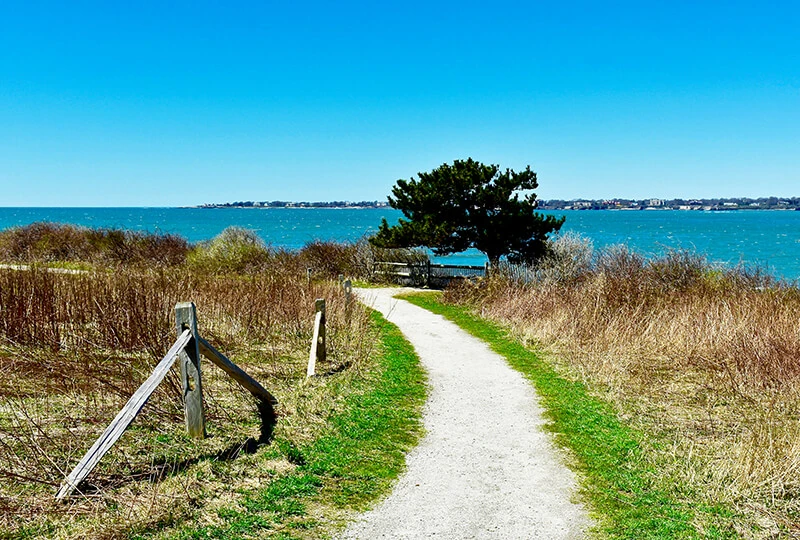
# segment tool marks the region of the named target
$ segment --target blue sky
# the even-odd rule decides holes
[[[169,206],[245,200],[383,200],[396,180],[466,157],[517,169],[529,164],[539,174],[540,198],[798,196],[800,187],[800,2],[404,2],[400,3],[40,2],[0,2],[0,206]]]

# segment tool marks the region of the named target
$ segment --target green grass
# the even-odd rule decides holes
[[[184,527],[165,536],[176,539],[213,538],[315,538],[324,537],[341,525],[347,517],[357,511],[364,511],[378,496],[388,493],[395,479],[405,467],[405,454],[415,445],[422,434],[421,409],[427,394],[426,378],[412,347],[402,336],[398,329],[373,311],[372,320],[380,329],[382,349],[376,375],[365,379],[347,399],[343,411],[329,419],[328,428],[314,440],[304,444],[296,444],[290,440],[275,439],[262,457],[266,459],[284,459],[295,465],[287,472],[277,473],[266,488],[244,492],[236,505],[217,511],[217,524],[198,527]]]
[[[500,326],[471,314],[465,307],[442,304],[439,300],[439,293],[420,293],[401,296],[414,304],[446,317],[471,334],[487,342],[494,351],[506,358],[509,364],[533,383],[550,420],[548,427],[558,444],[570,450],[580,475],[581,491],[597,524],[592,533],[601,538],[653,539],[664,538],[737,538],[735,530],[714,524],[723,520],[727,510],[695,503],[689,490],[680,486],[664,486],[657,467],[648,454],[649,439],[622,423],[613,407],[591,394],[585,385],[562,376],[535,352],[528,349],[514,339]]]
[[[395,287],[400,288],[400,286],[389,283],[385,283],[369,281],[358,279],[352,279],[351,282],[353,287],[360,288],[371,289],[388,288]]]

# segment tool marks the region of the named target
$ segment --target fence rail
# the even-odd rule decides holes
[[[176,325],[178,332],[178,338],[147,379],[137,390],[67,477],[55,496],[56,500],[62,500],[71,495],[122,435],[141,411],[147,401],[174,364],[177,358],[181,358],[181,376],[186,416],[187,431],[194,437],[205,437],[205,428],[200,363],[201,353],[224,371],[243,387],[265,404],[271,407],[278,403],[263,386],[228,359],[198,334],[197,329],[196,309],[194,303],[181,303],[176,306]]]
[[[374,267],[374,274],[386,278],[394,279],[413,285],[442,286],[449,284],[453,279],[470,279],[488,276],[489,268],[488,263],[482,266],[441,264],[426,262],[415,263],[401,262],[377,261]]]
[[[123,434],[139,413],[153,392],[162,381],[174,363],[178,354],[192,339],[191,331],[187,328],[179,337],[162,360],[158,364],[150,376],[137,390],[65,480],[56,495],[56,500],[61,500],[70,495],[95,467],[101,459]]]

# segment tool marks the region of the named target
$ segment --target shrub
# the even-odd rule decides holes
[[[190,267],[199,270],[216,273],[237,272],[246,272],[251,273],[262,269],[270,260],[273,254],[263,241],[254,231],[238,227],[228,227],[212,240],[196,245],[189,255],[188,260]]]
[[[503,263],[497,269],[501,275],[520,283],[528,283],[533,282],[565,285],[580,281],[592,271],[594,250],[592,241],[588,238],[577,233],[567,232],[548,240],[546,254],[533,265],[519,265]]]
[[[11,228],[0,232],[0,259],[21,263],[82,262],[100,264],[154,264],[168,266],[180,265],[185,261],[189,248],[188,241],[176,235],[147,233],[114,229],[93,229],[58,223],[37,222],[26,226]]]
[[[359,257],[359,253],[356,243],[342,243],[316,240],[307,244],[299,251],[300,260],[317,275],[321,277],[334,278],[341,274],[348,277],[364,277],[367,271]]]
[[[334,278],[341,274],[348,277],[363,279],[372,279],[376,262],[400,262],[416,264],[422,264],[429,260],[427,253],[421,249],[409,249],[403,248],[397,249],[379,248],[371,245],[367,239],[363,238],[353,243],[346,243],[315,241],[308,244],[302,248],[299,253],[302,263],[322,277]]]

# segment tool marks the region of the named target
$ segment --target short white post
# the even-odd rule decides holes
[[[316,363],[325,361],[326,357],[325,320],[326,305],[324,299],[317,299],[315,302],[315,311],[316,311],[311,349],[309,355],[309,360],[307,370],[307,377],[311,377],[315,375],[315,369]]]
[[[352,300],[352,285],[351,280],[347,280],[344,282],[345,302],[345,307],[346,313],[348,316],[351,308]]]

